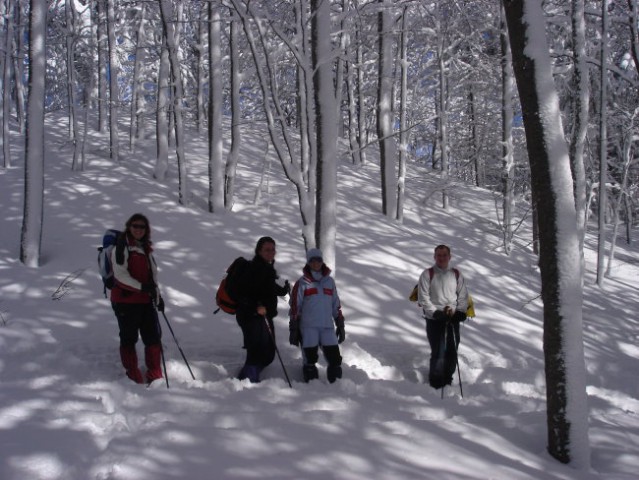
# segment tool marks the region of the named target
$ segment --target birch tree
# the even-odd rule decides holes
[[[503,0],[512,52],[514,71],[521,104],[531,171],[533,201],[542,214],[539,218],[539,264],[541,275],[541,294],[543,302],[543,344],[545,364],[548,452],[558,460],[584,470],[589,469],[588,417],[585,368],[582,329],[582,274],[579,250],[579,236],[568,147],[564,138],[558,98],[553,79],[545,34],[545,21],[540,3],[536,0]]]
[[[39,267],[43,228],[44,194],[44,137],[46,57],[46,35],[47,3],[40,0],[30,0],[29,27],[29,43],[28,58],[30,67],[29,72],[27,121],[27,129],[25,143],[24,204],[20,248],[20,261],[28,267]]]

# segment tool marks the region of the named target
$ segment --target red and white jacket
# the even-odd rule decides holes
[[[117,247],[112,249],[111,258],[115,283],[111,291],[111,301],[114,303],[151,303],[151,298],[149,294],[140,290],[143,283],[154,282],[157,286],[157,266],[152,253],[152,249],[150,245],[143,246],[127,235],[126,237],[127,245],[124,249],[124,261],[121,265],[116,262],[116,251]],[[159,301],[159,297],[157,297],[155,302]]]

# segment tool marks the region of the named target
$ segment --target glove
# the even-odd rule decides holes
[[[287,279],[284,284],[284,287],[286,291],[286,294],[290,295],[291,289],[290,283]]]
[[[289,343],[294,346],[300,346],[300,339],[299,322],[294,319],[290,319],[289,324]]]
[[[344,342],[345,338],[345,329],[344,318],[341,314],[335,321],[336,327],[336,332],[335,332],[338,340],[338,344],[340,344]]]
[[[165,304],[163,298],[160,296],[159,300],[157,304],[157,310],[162,313],[164,312],[165,308]]]
[[[451,321],[454,323],[459,323],[465,321],[467,317],[465,313],[465,312],[457,310],[453,315]]]
[[[154,283],[150,282],[146,282],[148,283],[142,283],[140,290],[144,293],[146,293],[150,295],[155,295],[156,291],[156,287]]]
[[[433,315],[433,319],[439,321],[447,321],[449,318],[444,312],[440,310],[436,310]]]

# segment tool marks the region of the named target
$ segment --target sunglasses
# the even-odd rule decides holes
[[[131,224],[131,228],[136,229],[145,229],[148,227],[144,224]]]

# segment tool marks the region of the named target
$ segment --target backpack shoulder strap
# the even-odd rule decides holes
[[[459,279],[460,273],[458,269],[456,268],[451,269],[454,271],[456,278],[457,282]]]
[[[434,276],[434,268],[432,267],[431,266],[428,270],[429,274],[429,279],[431,282]]]

